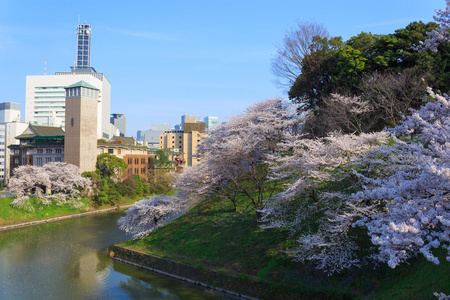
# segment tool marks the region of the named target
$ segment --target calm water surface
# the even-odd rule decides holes
[[[229,299],[222,295],[200,289],[194,286],[125,264],[110,259],[106,250],[101,250],[115,243],[130,239],[124,232],[118,229],[115,221],[125,213],[116,212],[88,216],[32,227],[0,232],[0,299]]]

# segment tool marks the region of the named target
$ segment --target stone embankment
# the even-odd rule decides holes
[[[52,222],[84,216],[93,214],[110,212],[128,208],[133,206],[135,204],[129,204],[127,205],[115,206],[110,208],[98,209],[90,211],[81,212],[52,217],[47,218],[21,222],[9,224],[0,225],[0,231],[8,230],[13,229],[31,226],[39,225]]]
[[[251,291],[252,294],[261,295],[267,287],[260,283],[254,281],[250,278],[246,276],[237,277],[232,275],[216,271],[206,269],[190,265],[177,261],[160,257],[150,254],[120,246],[115,245],[110,248],[110,256],[115,260],[126,263],[148,270],[174,278],[209,289],[215,290],[227,294],[244,299],[250,299],[254,300],[259,299],[243,294]]]

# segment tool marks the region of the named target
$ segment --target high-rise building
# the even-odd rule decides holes
[[[19,103],[11,102],[2,102],[4,103],[0,103],[0,123],[9,122],[16,122],[20,121],[20,105]]]
[[[110,123],[114,125],[115,127],[119,129],[121,138],[126,136],[126,116],[123,114],[121,114],[113,113],[110,119]]]
[[[195,115],[182,115],[181,118],[181,129],[184,130],[184,125],[187,119],[188,120],[195,120],[196,123],[201,122],[201,116]]]
[[[91,34],[91,26],[86,24],[80,24],[76,27],[77,31],[78,40],[77,47],[77,60],[76,69],[86,69],[90,68],[90,56]]]
[[[218,117],[214,116],[208,116],[204,118],[204,122],[207,124],[207,129],[212,130],[218,125],[219,121],[218,122]]]
[[[64,88],[78,82],[83,81],[93,86],[99,90],[97,128],[97,138],[110,139],[116,131],[110,123],[111,84],[103,73],[97,73],[94,68],[90,67],[90,42],[91,30],[89,25],[84,24],[77,27],[78,40],[77,47],[77,54],[80,50],[82,54],[77,56],[77,67],[72,67],[72,72],[56,72],[55,75],[35,75],[26,77],[26,94],[25,121],[34,124],[52,126],[60,126],[65,129],[65,92]]]
[[[9,178],[10,172],[10,152],[8,146],[15,144],[19,144],[19,140],[15,139],[15,137],[22,133],[28,126],[28,124],[20,122],[20,104],[12,102],[5,102],[0,104],[0,182],[7,183]]]

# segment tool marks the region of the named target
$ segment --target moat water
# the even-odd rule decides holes
[[[112,260],[105,249],[110,245],[132,238],[117,228],[116,220],[124,215],[124,211],[86,216],[32,227],[0,232],[0,299],[156,299],[229,299],[228,297],[176,280]]]

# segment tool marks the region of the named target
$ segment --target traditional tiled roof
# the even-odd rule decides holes
[[[28,138],[43,137],[64,137],[65,133],[62,129],[61,127],[44,126],[38,125],[34,125],[30,124],[28,128],[20,135],[15,138],[20,139]]]
[[[64,88],[82,87],[85,87],[96,90],[100,90],[99,89],[95,87],[84,81],[80,81]]]

